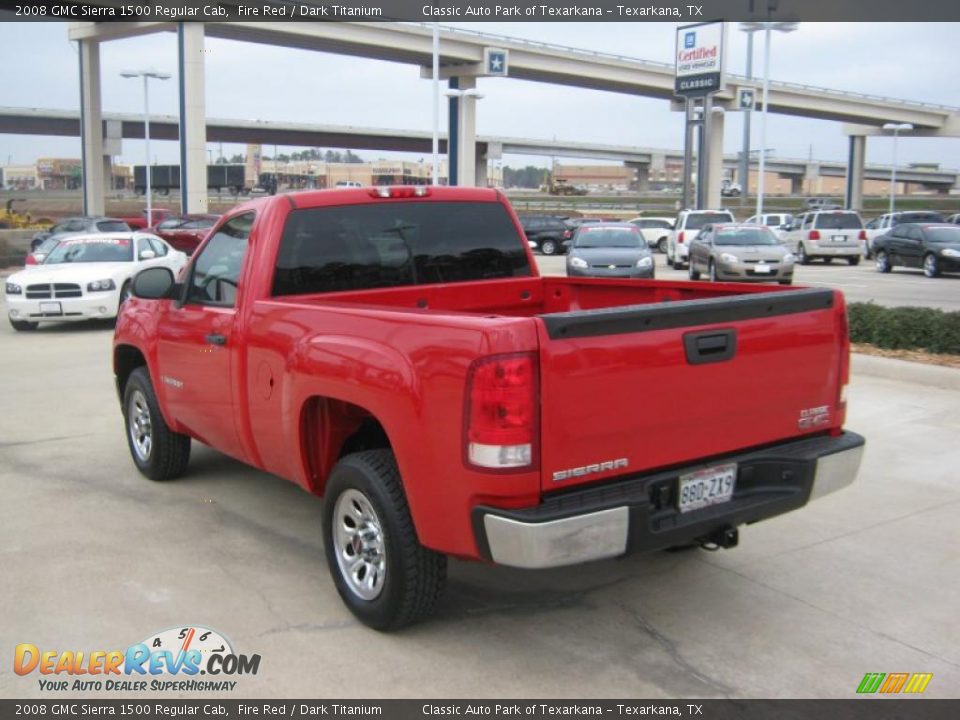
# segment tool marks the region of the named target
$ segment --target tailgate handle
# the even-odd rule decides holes
[[[702,364],[726,361],[734,357],[736,350],[736,330],[729,330],[711,331],[695,333],[686,333],[683,337],[687,360],[688,364]]]

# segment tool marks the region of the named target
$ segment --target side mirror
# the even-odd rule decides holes
[[[156,252],[152,250],[148,249],[140,252],[139,259],[144,260],[154,259],[156,256]]]
[[[158,299],[173,298],[176,294],[177,287],[173,273],[168,267],[156,267],[140,271],[134,278],[132,284],[132,292],[135,297],[143,299]]]

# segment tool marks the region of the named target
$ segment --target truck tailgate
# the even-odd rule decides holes
[[[843,420],[839,403],[841,360],[847,353],[845,315],[842,296],[832,290],[800,289],[729,297],[543,315],[539,316],[541,404],[541,464],[544,493],[616,476],[679,465],[839,426]]]

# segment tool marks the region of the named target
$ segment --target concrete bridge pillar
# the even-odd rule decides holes
[[[476,107],[477,99],[474,95],[464,94],[459,97],[459,127],[457,136],[458,152],[457,184],[461,186],[475,186],[477,182],[476,118]],[[476,89],[476,77],[459,77],[459,91],[464,92]]]
[[[706,208],[718,208],[722,206],[721,193],[723,174],[723,141],[725,113],[716,109],[711,112],[708,135],[704,142],[709,143],[708,158],[708,167],[706,171],[706,191],[704,195]]]
[[[79,62],[80,84],[83,211],[87,215],[105,215],[105,182],[107,175],[104,167],[110,163],[104,155],[99,42],[91,40],[80,40],[79,45]]]
[[[630,183],[632,189],[640,193],[644,193],[649,191],[650,186],[651,164],[645,163],[625,161],[624,163],[625,167],[634,169],[635,181]]]
[[[846,178],[845,207],[856,210],[863,210],[863,195],[865,168],[866,135],[850,135],[849,140],[849,149]]]
[[[180,22],[178,27],[179,103],[179,125],[181,180],[181,206],[184,213],[208,213],[205,95],[205,65],[203,53],[204,48],[205,28],[204,23],[188,23]]]

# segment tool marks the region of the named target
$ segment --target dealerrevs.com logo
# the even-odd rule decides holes
[[[262,656],[237,654],[229,640],[215,630],[200,626],[187,626],[168,629],[151,635],[123,650],[49,650],[30,643],[17,644],[14,654],[14,672],[21,676],[39,675],[39,689],[46,691],[233,691],[238,681],[229,678],[241,675],[257,675]]]

